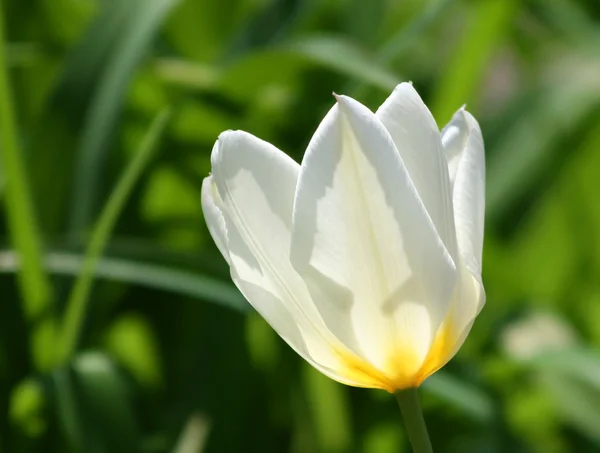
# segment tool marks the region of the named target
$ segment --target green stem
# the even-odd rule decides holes
[[[12,93],[9,78],[6,43],[6,37],[3,4],[0,0],[0,164],[4,181],[0,181],[0,185],[4,185],[4,201],[6,208],[5,214],[12,245],[19,257],[18,281],[24,306],[24,312],[29,321],[36,319],[44,312],[51,299],[51,284],[42,264],[42,255],[41,242],[37,226],[23,159],[12,100]]]
[[[140,147],[123,173],[103,209],[91,235],[79,275],[70,294],[63,320],[60,340],[57,349],[57,363],[61,364],[67,362],[77,348],[80,334],[84,323],[89,298],[96,269],[115,225],[135,185],[149,161],[168,120],[170,112],[166,109],[156,116],[141,143]]]
[[[395,393],[405,424],[408,436],[413,449],[413,453],[433,453],[432,446],[428,434],[418,397],[418,393],[416,388],[409,388]]]

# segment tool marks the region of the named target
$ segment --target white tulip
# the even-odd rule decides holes
[[[485,300],[481,272],[484,214],[484,148],[480,129],[474,117],[461,107],[440,134],[432,115],[410,83],[400,84],[375,114],[351,97],[336,96],[337,101],[316,130],[300,165],[272,145],[240,130],[221,133],[212,151],[212,174],[203,182],[202,205],[210,233],[230,267],[233,281],[249,302],[299,355],[327,376],[347,385],[396,391],[417,386],[454,356],[466,337]]]

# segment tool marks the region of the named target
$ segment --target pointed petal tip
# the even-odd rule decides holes
[[[344,95],[340,95],[334,92],[332,93],[335,99],[338,104],[347,104],[348,102],[348,96]]]
[[[393,92],[389,97],[399,96],[403,99],[421,103],[423,102],[418,92],[414,86],[412,80],[407,82],[402,82],[396,86]]]
[[[336,100],[336,101],[341,113],[342,111],[344,115],[347,115],[351,113],[353,106],[352,104],[358,102],[348,96],[344,95],[339,95],[335,94],[334,96]]]
[[[472,113],[469,112],[466,108],[466,106],[463,106],[459,111],[461,112],[462,116],[463,119],[469,130],[469,132],[478,131],[481,133],[479,124],[477,120]]]
[[[467,104],[463,104],[454,114],[450,123],[460,124],[462,123],[469,131],[473,129],[478,128],[478,123],[474,116],[467,110]]]

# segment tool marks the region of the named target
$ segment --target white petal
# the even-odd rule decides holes
[[[449,311],[446,322],[447,332],[446,356],[441,365],[445,364],[448,361],[456,354],[464,342],[478,314],[485,303],[485,292],[480,277],[473,275],[464,265],[460,272],[460,297],[454,300]]]
[[[442,139],[449,164],[449,168],[453,186],[453,200],[459,252],[461,257],[460,270],[460,285],[458,286],[442,330],[443,350],[438,365],[442,365],[456,353],[466,338],[474,320],[485,303],[485,294],[481,279],[481,260],[483,240],[485,175],[484,148],[480,129],[475,119],[461,107],[442,132]]]
[[[227,247],[227,232],[224,218],[221,210],[222,202],[215,186],[212,176],[204,178],[202,185],[201,200],[205,221],[212,237],[217,247],[227,262],[230,263],[229,254]]]
[[[456,112],[450,122],[446,125],[442,131],[441,136],[442,143],[448,164],[449,174],[452,187],[453,186],[459,162],[465,147],[469,132],[464,116],[464,106]]]
[[[340,325],[351,325],[360,354],[381,370],[392,373],[400,370],[390,370],[395,364],[389,363],[400,357],[412,362],[422,360],[427,353],[433,336],[447,309],[455,282],[455,267],[420,200],[388,132],[371,111],[352,99],[341,96],[321,124],[310,144],[303,160],[294,208],[291,260],[294,266],[305,279],[328,327],[339,335]],[[418,365],[406,363],[407,368]]]
[[[299,165],[286,155],[271,145],[247,133],[232,131],[221,134],[212,154],[213,177],[217,187],[220,201],[219,205],[226,226],[227,240],[232,277],[236,285],[248,300],[286,342],[304,358],[312,364],[335,379],[341,380],[334,370],[339,369],[339,358],[336,354],[335,339],[325,327],[304,283],[290,264],[289,256],[292,207],[298,177]]]
[[[459,280],[452,303],[443,323],[438,330],[434,343],[420,373],[418,384],[447,363],[456,353],[462,345],[468,334],[474,321],[485,301],[485,294],[480,278],[473,275],[461,262],[459,272]]]
[[[443,150],[439,130],[432,115],[416,91],[410,83],[401,83],[375,113],[388,130],[401,157],[413,183],[439,234],[451,255],[456,261],[456,235],[454,225],[451,189],[446,159]]]
[[[453,199],[455,220],[459,249],[461,256],[466,262],[467,267],[475,274],[481,274],[481,261],[483,242],[485,199],[485,159],[482,135],[478,124],[474,117],[461,107],[443,131],[443,141],[448,158],[450,170],[453,182]]]
[[[464,266],[461,270],[461,298],[453,303],[451,308],[452,320],[452,325],[456,342],[450,351],[449,358],[454,356],[466,338],[475,319],[485,303],[486,296],[480,276],[474,274]]]

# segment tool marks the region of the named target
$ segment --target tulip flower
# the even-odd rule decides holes
[[[240,130],[221,133],[211,153],[212,174],[203,181],[202,204],[209,231],[231,270],[231,278],[248,301],[303,359],[332,379],[351,386],[383,389],[393,393],[418,386],[453,357],[464,341],[485,300],[481,277],[484,210],[484,152],[481,132],[475,118],[461,107],[441,133],[432,115],[410,83],[401,83],[375,113],[348,96],[339,96],[311,139],[301,165],[272,145]]]

